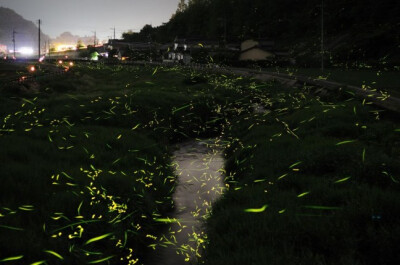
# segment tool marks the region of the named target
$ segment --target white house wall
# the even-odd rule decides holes
[[[274,54],[270,52],[268,52],[258,48],[253,48],[255,49],[252,49],[242,53],[239,58],[240,61],[245,61],[249,60],[256,61],[269,59],[274,57]]]
[[[251,48],[258,45],[259,43],[257,41],[251,40],[247,40],[243,42],[242,41],[241,47],[241,51],[243,51]]]

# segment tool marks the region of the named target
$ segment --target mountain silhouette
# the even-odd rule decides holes
[[[13,45],[12,39],[13,37],[13,30],[17,31],[16,32],[15,37],[15,42],[17,50],[22,47],[31,47],[35,51],[37,51],[38,41],[38,26],[31,21],[24,19],[21,15],[17,14],[14,10],[8,8],[0,7],[0,45],[7,45],[8,49],[12,49]],[[42,48],[45,46],[44,41],[49,39],[49,37],[41,32]]]

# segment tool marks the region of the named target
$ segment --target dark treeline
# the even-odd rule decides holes
[[[153,41],[161,43],[170,42],[177,37],[191,39],[218,40],[222,43],[226,42],[236,42],[250,38],[267,38],[275,41],[278,48],[288,50],[298,58],[311,58],[320,51],[321,41],[321,26],[322,22],[321,9],[322,0],[191,0],[187,2],[182,0],[178,6],[177,11],[168,22],[158,27],[147,25],[138,33],[129,32],[122,35],[126,41]],[[400,2],[396,0],[352,0],[324,0],[324,36],[326,55],[332,61],[345,61],[368,60],[391,63],[399,62],[400,28]]]

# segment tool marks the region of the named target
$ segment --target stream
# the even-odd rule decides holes
[[[222,153],[223,149],[218,139],[209,139],[207,140],[194,140],[179,144],[173,155],[173,164],[175,168],[176,175],[178,176],[176,189],[173,198],[175,206],[175,210],[169,218],[171,221],[167,231],[162,238],[163,246],[158,246],[151,264],[166,265],[196,264],[197,257],[200,257],[204,244],[205,233],[202,222],[206,219],[212,204],[222,194],[224,189],[223,172],[224,161]]]

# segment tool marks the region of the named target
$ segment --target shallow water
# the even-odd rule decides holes
[[[163,241],[167,247],[158,246],[155,252],[153,264],[166,265],[195,264],[197,259],[201,254],[201,250],[204,246],[203,239],[205,235],[202,222],[206,218],[212,204],[222,193],[224,188],[223,177],[222,178],[224,160],[223,159],[221,146],[215,138],[208,140],[201,140],[186,142],[178,145],[173,157],[175,169],[178,179],[176,189],[173,198],[175,206],[175,210],[171,217],[176,219],[170,225]]]

